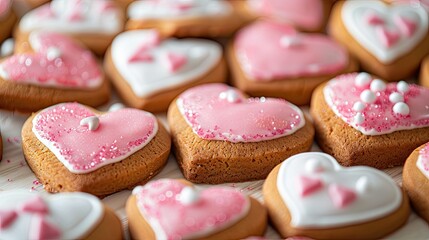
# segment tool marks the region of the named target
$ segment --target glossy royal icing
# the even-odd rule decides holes
[[[416,164],[418,168],[421,172],[423,174],[429,179],[429,144],[427,144],[420,150],[418,159]]]
[[[256,142],[274,139],[289,135],[302,128],[305,124],[305,120],[302,111],[294,105],[282,99],[268,98],[263,97],[259,98],[247,98],[238,90],[223,84],[206,84],[189,89],[180,95],[177,101],[177,105],[182,115],[193,130],[199,137],[207,140],[223,140],[231,142]]]
[[[141,110],[125,108],[99,115],[95,114],[90,110],[84,106],[77,103],[65,103],[53,106],[41,111],[34,117],[32,131],[36,136],[64,165],[70,172],[78,174],[91,172],[105,165],[121,161],[147,145],[157,133],[158,125],[156,118],[150,113]],[[81,120],[93,116],[97,116],[99,120],[99,124],[95,130],[88,129],[88,125],[81,124]]]

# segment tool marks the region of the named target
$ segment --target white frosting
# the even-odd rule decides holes
[[[418,6],[405,3],[396,3],[392,5],[387,5],[380,1],[358,0],[360,1],[348,1],[344,3],[341,14],[342,14],[342,19],[348,32],[368,51],[376,57],[381,62],[385,64],[389,64],[410,51],[426,36],[428,29],[428,15],[424,8]],[[388,48],[383,45],[378,38],[376,32],[376,27],[370,26],[366,23],[365,17],[369,10],[381,15],[385,21],[385,26],[389,29],[397,29],[393,19],[397,15],[403,16],[416,21],[417,27],[414,34],[411,37],[401,36],[397,43]]]
[[[8,38],[1,44],[0,51],[0,57],[6,57],[13,54],[15,42],[13,38]]]
[[[157,46],[151,47],[146,52],[153,57],[152,61],[145,61],[129,62],[129,59],[140,49],[144,39],[150,38],[154,34],[154,30],[136,30],[122,33],[113,41],[111,51],[111,57],[116,68],[123,78],[130,86],[137,97],[146,97],[166,89],[177,87],[196,80],[211,70],[218,64],[222,57],[222,49],[218,43],[209,40],[197,39],[185,39],[181,40],[173,39],[168,39],[163,41]],[[186,63],[179,69],[175,72],[170,72],[165,66],[163,56],[169,51],[183,55],[187,57]]]
[[[123,27],[123,18],[120,9],[116,7],[103,10],[104,4],[108,4],[109,0],[79,0],[83,3],[80,8],[76,8],[78,0],[55,0],[50,3],[48,3],[25,14],[19,24],[20,31],[29,32],[35,30],[46,30],[65,33],[90,33],[113,34],[121,31]],[[76,11],[81,15],[80,19],[72,20],[70,18]],[[45,12],[49,12],[49,8],[51,11],[53,16],[46,16]]]
[[[128,6],[128,15],[130,19],[166,19],[171,20],[183,18],[200,17],[225,16],[232,12],[232,6],[226,0],[142,0],[138,1],[135,1]],[[186,9],[179,9],[176,4],[185,4],[187,5]]]
[[[80,121],[80,125],[83,126],[87,126],[90,131],[94,131],[98,129],[99,125],[99,118],[96,116],[92,116],[84,118]]]
[[[282,163],[277,178],[277,187],[283,201],[288,208],[291,215],[291,225],[295,227],[304,228],[324,228],[337,227],[351,225],[378,219],[391,213],[399,207],[402,201],[402,194],[399,188],[393,180],[383,172],[373,168],[367,167],[356,167],[342,168],[332,156],[323,153],[309,152],[292,156]],[[330,184],[338,184],[350,189],[355,189],[359,194],[355,201],[343,208],[336,208],[330,198],[328,190]],[[296,181],[303,175],[321,179],[323,183],[322,189],[307,196],[305,198],[301,197],[296,187]],[[315,160],[312,159],[319,159],[325,171],[309,174],[306,170],[307,162]],[[370,186],[363,187],[366,183],[360,183],[362,177],[366,177]],[[362,191],[364,187],[366,190]]]
[[[417,162],[416,164],[418,168],[421,172],[424,176],[425,175],[428,180],[429,180],[429,171],[427,170],[425,170],[425,168],[423,164],[423,156],[419,155],[418,160],[417,158]]]
[[[109,107],[108,112],[112,112],[117,111],[121,109],[125,108],[125,105],[121,103],[115,103],[113,104]]]
[[[40,195],[44,200],[49,210],[49,214],[45,218],[61,230],[61,239],[80,239],[97,226],[103,217],[104,211],[103,207],[99,199],[89,194],[83,193],[62,193],[53,195]],[[33,214],[20,212],[18,216],[11,225],[0,231],[0,239],[5,240],[28,239],[29,235],[31,218]],[[35,193],[31,193],[27,191],[6,191],[0,193],[0,210],[14,210],[27,201],[38,195]]]

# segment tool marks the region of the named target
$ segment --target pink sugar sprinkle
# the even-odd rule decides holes
[[[35,185],[39,185],[40,183],[37,179],[33,181],[34,186]]]

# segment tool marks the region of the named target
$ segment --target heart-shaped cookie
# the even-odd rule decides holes
[[[288,78],[311,77],[327,75],[335,73],[347,67],[349,58],[345,49],[326,36],[319,34],[311,34],[299,33],[293,28],[287,25],[270,22],[262,21],[249,26],[239,32],[234,42],[235,55],[239,63],[241,68],[250,80],[264,82],[284,79]],[[260,46],[261,42],[264,45]]]
[[[103,81],[103,75],[99,67],[95,58],[89,50],[83,48],[70,38],[60,34],[48,32],[35,32],[30,35],[29,41],[34,53],[19,53],[7,58],[0,63],[0,77],[5,80],[20,84],[29,84],[44,87],[50,87],[64,89],[82,89],[86,90],[99,88]]]
[[[257,142],[279,138],[288,135],[292,134],[304,126],[305,122],[302,111],[297,107],[282,99],[266,98],[247,98],[238,90],[223,84],[205,84],[207,85],[198,86],[184,92],[177,100],[177,105],[180,112],[194,132],[201,138],[208,140],[225,140],[231,142]]]
[[[341,75],[328,82],[323,91],[326,103],[331,107],[332,111],[344,121],[357,130],[366,135],[379,135],[391,133],[396,131],[427,127],[429,126],[429,110],[428,106],[429,98],[429,90],[420,86],[403,82],[387,84],[378,79],[375,79],[367,73],[355,73],[353,74]]]
[[[251,216],[256,209],[262,210],[259,215],[252,219],[251,227],[255,227],[255,229],[249,229],[249,234],[255,231],[259,232],[264,226],[264,211],[260,208],[259,204],[236,189],[224,187],[212,187],[200,190],[184,181],[169,179],[161,179],[134,189],[133,194],[127,204],[127,212],[130,218],[130,226],[131,234],[135,237],[144,237],[137,232],[143,232],[143,225],[137,225],[135,215],[131,210],[136,205],[140,216],[147,222],[152,230],[156,239],[179,239],[201,238],[206,237],[210,238],[223,231],[227,231],[237,226]],[[242,238],[248,235],[242,233],[235,233],[229,238]],[[144,236],[148,239],[148,234]]]
[[[424,8],[413,5],[405,2],[388,5],[380,1],[349,1],[343,4],[341,12],[341,18],[347,30],[358,42],[362,46],[382,63],[388,64],[405,55],[417,46],[420,42],[428,33],[428,15]]]
[[[64,165],[71,173],[85,173],[93,171],[103,166],[123,160],[148,144],[157,133],[158,129],[158,124],[156,118],[150,113],[134,109],[122,109],[100,115],[96,114],[91,110],[77,103],[65,103],[48,108],[40,112],[34,117],[32,130],[35,135]]]
[[[138,30],[134,31],[130,31],[120,34],[114,41],[111,48],[111,57],[115,68],[122,78],[131,88],[134,94],[140,98],[149,97],[163,91],[179,87],[196,81],[208,73],[218,65],[222,57],[222,48],[216,43],[208,40],[194,39],[171,39],[161,40],[158,32],[153,30]]]
[[[9,191],[4,192],[0,192],[0,219],[2,220],[0,225],[0,239],[80,239],[86,236],[99,225],[105,214],[104,208],[99,199],[91,195],[83,193],[67,193],[51,195],[42,195],[28,192],[28,191]],[[120,228],[119,223],[115,228]],[[114,238],[119,236],[110,236]]]

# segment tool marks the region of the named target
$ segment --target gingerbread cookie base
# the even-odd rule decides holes
[[[424,86],[428,88],[429,88],[429,57],[426,57],[422,62],[421,64],[419,80],[420,85]]]
[[[95,229],[94,229],[86,236],[82,239],[111,239],[118,240],[123,239],[123,234],[121,221],[118,218],[114,212],[114,211],[107,207],[104,207],[104,216],[103,216],[101,221]]]
[[[29,166],[40,181],[44,185],[44,189],[49,192],[71,192],[75,191],[86,192],[101,197],[117,192],[124,189],[130,189],[136,185],[143,184],[156,175],[162,168],[165,164],[168,158],[170,150],[171,142],[169,134],[160,122],[158,122],[159,129],[154,138],[144,147],[122,161],[110,164],[89,173],[81,174],[75,174],[70,172],[44,144],[40,142],[32,130],[35,113],[25,123],[22,130],[22,143],[24,155]]]
[[[281,165],[278,165],[268,176],[263,186],[263,196],[270,196],[265,198],[265,203],[271,220],[283,238],[295,236],[304,236],[316,239],[379,239],[394,231],[406,223],[410,210],[406,193],[403,191],[403,199],[400,207],[394,212],[381,218],[364,223],[335,228],[317,229],[312,229],[296,228],[291,225],[291,215],[287,207],[283,201],[277,189],[277,177]]]
[[[313,118],[314,124],[316,131],[316,141],[322,150],[336,158],[341,165],[348,166],[365,165],[381,169],[403,165],[406,159],[415,148],[429,141],[429,127],[410,130],[397,131],[392,133],[381,135],[367,136],[356,130],[345,122],[333,112],[326,102],[324,97],[323,90],[326,84],[322,84],[314,91],[311,103],[310,112]]]
[[[183,85],[171,87],[170,89],[161,90],[161,92],[154,93],[147,97],[142,98],[135,95],[131,87],[121,75],[115,67],[112,60],[111,52],[109,49],[106,54],[104,65],[105,69],[116,88],[118,93],[126,104],[132,107],[152,112],[162,112],[167,110],[170,103],[181,93],[187,89],[192,87],[206,83],[221,83],[225,81],[226,77],[226,65],[223,59],[209,72],[197,79]]]
[[[410,51],[389,64],[385,64],[381,62],[358,43],[355,39],[347,30],[341,18],[341,12],[345,1],[339,1],[334,5],[328,25],[329,34],[348,49],[350,53],[356,57],[360,61],[362,69],[368,72],[376,75],[387,81],[397,81],[412,76],[419,66],[421,61],[429,51],[429,34],[426,33],[426,36]]]
[[[313,90],[320,84],[329,80],[339,74],[353,72],[358,70],[359,66],[356,60],[349,56],[349,62],[346,68],[339,72],[325,76],[313,77],[302,77],[290,79],[284,79],[269,81],[255,81],[248,78],[241,68],[240,64],[238,62],[233,45],[231,44],[228,49],[228,58],[232,73],[231,84],[252,96],[258,96],[282,98],[296,105],[308,105],[310,102]]]
[[[413,151],[407,160],[404,166],[402,175],[403,177],[403,186],[410,198],[411,202],[417,213],[424,219],[429,223],[429,206],[428,202],[429,190],[429,181],[423,173],[417,168],[416,164],[419,157],[419,151],[425,146],[423,145]]]
[[[14,12],[12,11],[10,11],[8,15],[1,19],[0,20],[0,43],[2,42],[10,36],[15,23],[17,19],[17,18]]]
[[[180,168],[186,179],[192,182],[215,184],[229,182],[239,182],[264,179],[274,167],[285,159],[295,154],[310,150],[312,143],[314,134],[314,130],[311,123],[307,118],[305,125],[294,133],[287,136],[272,140],[258,142],[242,143],[233,143],[225,141],[216,141],[204,140],[194,133],[192,129],[180,113],[175,101],[173,101],[168,112],[168,120],[174,145],[174,152]]]

